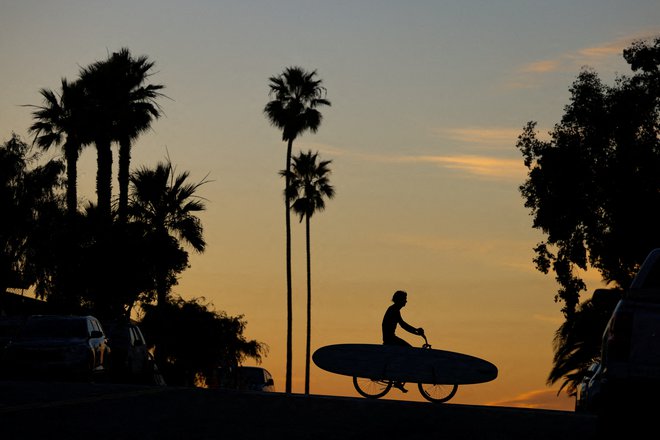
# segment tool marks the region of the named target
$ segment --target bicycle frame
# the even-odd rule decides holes
[[[366,398],[375,399],[385,396],[397,382],[389,379],[373,379],[354,376],[353,381],[354,386],[358,393]],[[451,399],[456,393],[458,388],[458,384],[436,384],[418,383],[418,389],[421,395],[427,400],[434,403],[444,403]],[[431,346],[428,342],[426,336],[423,332],[420,336],[424,338],[424,342],[422,348],[431,350]]]

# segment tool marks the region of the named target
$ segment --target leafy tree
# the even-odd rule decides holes
[[[660,37],[653,42],[636,42],[624,51],[624,57],[636,74],[618,77],[614,86],[605,86],[593,70],[583,69],[570,89],[571,99],[561,120],[550,133],[549,141],[537,138],[536,122],[528,122],[517,142],[530,173],[520,190],[533,217],[533,227],[542,230],[547,239],[537,245],[535,261],[539,271],[546,273],[552,270],[560,287],[554,299],[564,304],[562,310],[566,319],[565,328],[559,330],[555,343],[555,368],[550,378],[550,383],[563,376],[572,384],[589,365],[568,358],[590,359],[598,356],[601,340],[579,333],[586,327],[577,322],[585,317],[584,306],[579,309],[580,293],[587,288],[578,271],[591,267],[599,271],[606,283],[616,288],[626,288],[650,250],[660,246],[660,231],[655,222],[660,204],[660,86]],[[572,351],[565,346],[579,347],[577,351]],[[598,328],[594,334],[602,333],[603,328]],[[572,340],[582,341],[577,346]]]
[[[267,345],[253,340],[248,340],[242,335],[247,324],[242,316],[234,317],[227,316],[225,312],[214,311],[211,304],[204,304],[201,297],[187,301],[180,298],[173,299],[162,307],[144,306],[145,312],[141,325],[147,339],[156,343],[156,355],[163,360],[159,365],[165,376],[166,382],[171,385],[194,385],[196,377],[209,380],[218,366],[239,366],[246,358],[253,358],[259,362],[267,352]]]
[[[39,247],[36,253],[39,269],[36,290],[39,295],[46,298],[51,306],[68,313],[91,313],[102,319],[129,317],[136,303],[151,303],[160,292],[160,303],[165,305],[171,286],[177,283],[177,275],[188,267],[188,254],[181,246],[179,233],[191,240],[198,249],[202,249],[201,224],[197,229],[194,219],[186,219],[187,214],[199,208],[199,201],[186,199],[186,194],[192,194],[194,185],[185,184],[186,174],[175,177],[170,164],[162,165],[155,170],[143,170],[136,175],[134,193],[140,195],[131,206],[134,221],[108,223],[97,207],[90,203],[74,221],[56,212],[48,216],[49,224],[31,233]],[[177,202],[187,205],[176,209]]]
[[[109,225],[100,220],[95,206],[90,205],[73,219],[59,205],[52,204],[41,207],[41,220],[30,229],[31,246],[30,253],[29,279],[33,284],[36,295],[46,300],[51,310],[58,313],[92,314],[102,319],[115,319],[123,316],[128,317],[136,302],[151,300],[153,291],[153,256],[142,225],[138,223],[124,224],[116,223]]]
[[[65,313],[78,313],[84,303],[85,293],[84,289],[87,272],[84,266],[86,262],[92,267],[96,268],[96,261],[91,262],[86,251],[88,244],[87,226],[83,215],[72,215],[68,210],[64,211],[58,207],[53,207],[44,216],[44,221],[30,231],[30,235],[34,238],[33,255],[34,283],[35,292],[37,296],[48,301],[50,308]]]
[[[62,78],[61,85],[61,90],[59,94],[49,89],[40,89],[43,100],[43,106],[37,106],[33,114],[34,122],[29,131],[34,133],[36,145],[46,150],[53,146],[62,146],[66,162],[67,180],[67,194],[66,199],[68,212],[72,217],[77,211],[77,164],[80,152],[87,139],[85,134],[86,124],[85,98],[83,89],[79,81],[71,83]]]
[[[292,367],[292,312],[291,255],[290,207],[289,192],[292,148],[294,140],[306,131],[317,132],[322,120],[322,115],[316,108],[326,105],[331,106],[330,102],[325,98],[326,90],[322,85],[322,79],[316,79],[316,71],[309,72],[300,67],[288,67],[280,74],[269,78],[269,96],[274,98],[267,103],[263,112],[271,124],[282,131],[282,140],[287,143],[285,186],[286,259],[287,295],[287,331],[286,392],[291,393]]]
[[[61,201],[58,189],[61,185],[60,176],[65,169],[60,161],[50,161],[43,165],[36,164],[39,155],[31,152],[31,148],[14,133],[11,139],[0,146],[0,220],[0,296],[9,287],[29,287],[34,281],[34,249],[38,243],[32,232],[49,219],[47,215],[53,205],[57,205]]]
[[[310,220],[314,213],[325,210],[325,203],[324,198],[332,199],[335,194],[334,188],[329,182],[330,166],[331,160],[317,162],[318,153],[307,152],[309,153],[300,152],[299,156],[293,157],[292,169],[289,176],[285,171],[280,172],[289,178],[289,192],[288,199],[292,201],[291,209],[300,216],[300,221],[305,220],[306,234],[307,278],[307,322],[305,380],[305,394],[309,394],[311,339],[311,273]]]

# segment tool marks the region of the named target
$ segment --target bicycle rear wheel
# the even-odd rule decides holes
[[[441,403],[446,402],[452,398],[456,393],[458,388],[457,384],[450,385],[446,384],[427,384],[419,383],[418,386],[420,392],[423,397],[431,402],[437,403]]]
[[[374,399],[382,397],[388,393],[392,386],[392,381],[371,379],[354,376],[353,381],[354,386],[358,393],[364,397]]]

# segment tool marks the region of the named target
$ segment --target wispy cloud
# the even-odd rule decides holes
[[[570,411],[574,409],[575,402],[574,398],[570,397],[564,392],[557,395],[557,389],[541,389],[526,392],[507,400],[500,400],[487,403],[487,405],[494,406],[500,406],[526,408],[561,410]]]
[[[393,155],[354,152],[334,147],[316,145],[315,148],[327,155],[350,158],[362,161],[401,164],[427,164],[459,172],[464,176],[490,180],[509,181],[521,182],[527,173],[522,160],[485,155],[463,155],[459,154],[435,155]],[[470,137],[475,141],[481,137],[486,136],[485,132],[456,129],[456,133],[461,136]]]
[[[467,155],[451,155],[449,156],[419,156],[410,159],[414,161],[430,163],[446,168],[459,171],[469,175],[487,179],[498,180],[507,180],[520,182],[525,178],[526,170],[521,160],[495,157],[489,156]]]
[[[601,46],[585,48],[572,52],[562,54],[553,59],[540,60],[529,63],[520,67],[519,71],[525,73],[543,74],[561,71],[574,71],[584,65],[589,65],[591,66],[600,64],[604,59],[609,58],[620,57],[623,50],[633,41],[630,39],[607,43]]]
[[[457,238],[449,236],[414,234],[396,234],[392,235],[387,235],[386,241],[397,243],[401,245],[448,253],[468,255],[472,257],[476,255],[489,256],[496,251],[501,249],[506,246],[511,246],[512,242],[508,240],[485,240]]]
[[[509,127],[480,127],[473,126],[469,127],[460,127],[437,129],[433,131],[438,135],[447,138],[451,140],[483,147],[500,147],[504,146],[509,148],[514,145],[518,137],[522,131],[522,127],[513,128]]]
[[[521,66],[516,71],[515,78],[509,82],[509,86],[513,88],[528,88],[534,86],[538,75],[543,75],[558,72],[575,72],[583,66],[587,65],[596,68],[601,65],[615,61],[621,61],[623,50],[636,40],[652,38],[658,31],[656,30],[652,32],[641,32],[637,34],[624,37],[611,41],[609,41],[597,46],[581,48],[570,52],[560,54],[552,58],[537,60]]]
[[[557,71],[562,65],[562,61],[558,59],[552,60],[543,60],[530,63],[525,65],[520,68],[520,71],[527,73],[545,73]]]
[[[421,249],[426,251],[435,252],[447,255],[453,255],[457,258],[466,258],[473,262],[479,261],[486,265],[498,268],[499,272],[503,270],[512,271],[523,274],[538,274],[531,259],[527,259],[528,251],[532,249],[535,244],[535,240],[491,239],[485,240],[480,238],[458,237],[439,234],[410,234],[389,234],[383,237],[383,241],[403,247]],[[544,321],[542,317],[536,315],[535,320]]]
[[[599,46],[586,48],[580,50],[573,56],[577,61],[584,60],[594,62],[596,62],[605,57],[616,56],[621,56],[624,49],[629,46],[636,39],[632,38],[626,38]]]

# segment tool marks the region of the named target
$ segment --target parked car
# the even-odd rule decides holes
[[[600,372],[601,362],[593,362],[577,387],[575,412],[594,412],[598,409],[601,377]]]
[[[25,374],[40,378],[51,375],[64,375],[79,379],[89,379],[106,371],[106,365],[110,350],[107,344],[106,336],[100,323],[94,316],[33,315],[27,318],[16,336],[5,348],[5,364],[9,372],[15,374]]]
[[[4,351],[6,347],[16,336],[25,319],[22,317],[0,317],[0,374],[4,373],[5,369]]]
[[[237,370],[238,374],[238,388],[257,391],[275,392],[274,380],[269,372],[265,368],[248,366],[239,366]]]
[[[26,319],[22,317],[0,317],[0,355],[6,346],[14,339],[23,323]]]
[[[262,367],[248,366],[240,366],[229,369],[217,369],[217,382],[212,384],[211,387],[228,388],[232,389],[247,390],[266,392],[275,392],[275,387],[274,380],[269,371]]]
[[[143,334],[137,323],[131,320],[116,320],[103,323],[108,337],[108,343],[112,353],[109,366],[110,378],[115,381],[145,383],[162,385],[157,377],[158,370]]]
[[[629,409],[655,399],[660,391],[660,249],[655,249],[648,255],[628,289],[624,293],[613,312],[603,334],[601,368],[601,400],[603,412],[610,414]]]

